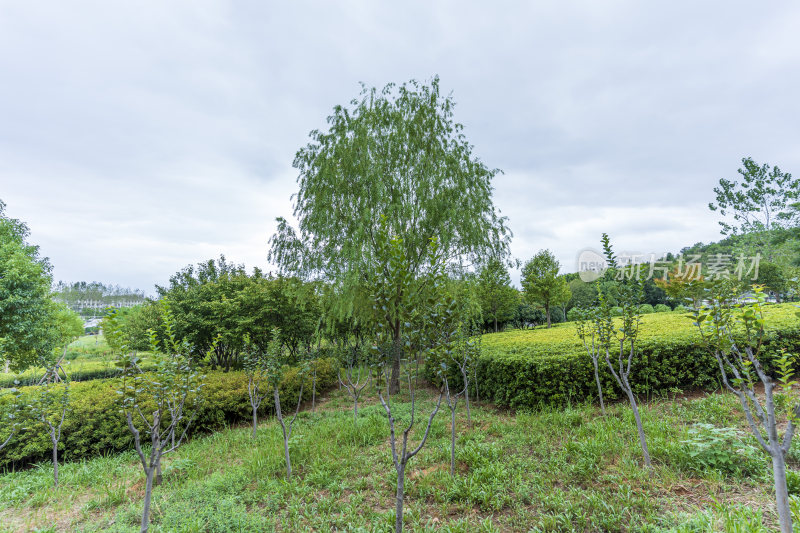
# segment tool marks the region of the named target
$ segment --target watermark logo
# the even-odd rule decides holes
[[[698,254],[681,254],[677,255],[633,252],[622,252],[616,259],[616,270],[614,278],[619,281],[627,279],[644,280],[666,280],[673,277],[684,282],[703,280],[736,279],[740,281],[757,281],[759,273],[760,253],[750,256],[718,253],[705,256]],[[581,280],[587,283],[593,282],[604,276],[609,266],[603,253],[593,248],[586,248],[579,251],[576,257],[576,269]]]
[[[587,283],[593,282],[602,277],[608,267],[607,263],[603,254],[596,250],[591,248],[586,248],[578,252],[576,259],[576,269],[581,280]]]

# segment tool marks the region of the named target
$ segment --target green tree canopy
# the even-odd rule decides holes
[[[569,300],[571,295],[568,283],[564,278],[558,275],[560,264],[549,250],[541,250],[523,266],[521,283],[523,288],[525,300],[530,303],[539,304],[544,307],[548,327],[551,327],[551,309],[556,306],[564,306]]]
[[[463,127],[453,120],[454,99],[441,95],[438,76],[428,85],[412,81],[401,85],[389,84],[381,90],[363,88],[359,99],[352,100],[351,107],[337,106],[328,118],[329,131],[312,130],[310,143],[297,152],[294,163],[300,174],[294,212],[299,221],[299,236],[282,220],[279,233],[272,240],[271,259],[286,269],[319,274],[338,281],[350,274],[360,276],[375,256],[377,231],[384,215],[389,234],[402,237],[413,275],[420,269],[429,240],[435,237],[446,260],[475,259],[490,251],[506,252],[509,235],[505,217],[501,217],[493,204],[491,183],[498,170],[489,168],[475,155],[462,132]]]
[[[376,236],[382,223],[386,225],[386,232],[401,239],[411,276],[418,276],[425,265],[427,245],[435,237],[444,260],[452,265],[466,261],[476,263],[481,256],[507,254],[510,233],[492,200],[492,180],[499,171],[488,167],[476,156],[453,115],[453,97],[441,95],[438,77],[429,84],[412,81],[401,85],[389,84],[381,90],[363,87],[360,97],[347,106],[337,106],[329,117],[327,131],[312,130],[310,143],[297,152],[293,165],[299,172],[299,190],[295,198],[294,213],[299,222],[297,231],[281,218],[277,234],[271,239],[270,257],[283,271],[323,279],[337,286],[340,296],[337,312],[350,313],[359,288],[376,276],[378,267]],[[401,323],[391,324],[396,341],[400,336]]]
[[[571,297],[568,303],[568,309],[578,307],[586,309],[594,305],[597,299],[597,289],[595,284],[587,283],[580,279],[576,278],[569,281],[568,285],[571,293]]]
[[[20,371],[32,365],[41,364],[53,355],[53,349],[62,341],[55,317],[57,309],[50,297],[51,269],[48,259],[40,256],[38,247],[28,243],[29,229],[22,221],[8,217],[5,212],[5,203],[0,200],[0,356],[12,370]]]
[[[738,171],[742,181],[720,179],[719,186],[714,188],[716,202],[709,203],[709,209],[719,212],[723,218],[719,223],[723,235],[749,235],[754,245],[764,252],[765,247],[772,242],[774,232],[796,225],[799,213],[793,207],[800,197],[800,179],[796,179],[776,166],[772,167],[767,164],[759,165],[750,157],[742,159],[742,167]],[[772,255],[766,252],[767,259],[772,259]]]
[[[210,364],[228,369],[240,366],[246,339],[264,350],[272,337],[272,330],[279,327],[281,343],[289,350],[289,356],[296,356],[300,348],[310,343],[318,326],[321,312],[314,284],[305,283],[298,279],[265,275],[257,269],[249,275],[244,266],[230,263],[222,256],[217,260],[188,266],[171,277],[169,286],[157,287],[159,295],[169,302],[175,321],[176,336],[188,340],[193,358],[201,358],[212,352]]]
[[[477,293],[484,319],[493,323],[495,332],[498,332],[498,324],[503,324],[513,319],[519,303],[519,296],[517,290],[511,286],[511,279],[505,266],[499,258],[493,257],[481,269],[478,276]]]

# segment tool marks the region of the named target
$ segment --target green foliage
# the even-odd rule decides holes
[[[7,360],[14,371],[20,371],[32,365],[51,358],[53,350],[61,341],[54,316],[59,309],[50,298],[51,267],[47,259],[40,257],[38,247],[27,243],[28,227],[21,221],[7,217],[5,213],[5,204],[0,199],[0,361]]]
[[[438,77],[428,85],[412,81],[401,85],[389,84],[381,90],[364,87],[359,98],[352,101],[350,106],[336,106],[327,121],[328,131],[311,131],[311,142],[297,152],[293,165],[300,173],[294,213],[299,221],[299,233],[280,218],[278,231],[271,241],[270,260],[279,265],[283,271],[324,278],[336,285],[339,295],[335,309],[338,314],[349,315],[365,279],[369,282],[378,274],[375,268],[378,250],[375,238],[381,225],[385,223],[387,233],[402,240],[412,277],[421,272],[430,239],[435,237],[446,261],[456,263],[463,258],[475,264],[488,255],[503,255],[507,252],[510,233],[493,203],[491,182],[499,171],[488,167],[478,158],[453,117],[453,97],[441,94]]]
[[[721,394],[706,398],[644,403],[643,415],[657,465],[656,475],[641,471],[629,406],[622,403],[612,404],[605,418],[592,406],[541,409],[533,413],[509,413],[488,405],[472,405],[473,428],[467,427],[463,409],[456,421],[460,428],[456,453],[457,475],[447,474],[450,418],[436,417],[426,447],[406,471],[407,529],[421,532],[576,531],[690,533],[719,531],[768,533],[776,528],[768,503],[771,481],[759,476],[722,476],[717,470],[705,470],[688,457],[684,440],[710,400],[729,416],[736,400]],[[274,419],[266,420],[254,440],[247,428],[236,425],[186,443],[164,465],[164,483],[156,490],[152,529],[160,531],[388,531],[394,519],[387,496],[392,477],[388,472],[386,417],[372,397],[364,402],[357,424],[352,421],[352,405],[345,391],[326,393],[325,410],[300,412],[292,452],[297,458],[297,474],[289,484],[282,479],[281,429]],[[129,532],[137,523],[141,503],[131,497],[141,490],[142,478],[131,453],[111,454],[61,465],[62,488],[55,493],[46,462],[42,467],[0,474],[0,515],[6,528],[47,531],[57,519],[61,530]],[[394,396],[391,406],[398,419],[409,420],[411,409],[406,397]],[[436,400],[430,391],[420,390],[417,409],[430,410]],[[425,427],[418,423],[408,438],[419,440]]]
[[[551,323],[554,324],[562,323],[566,321],[566,315],[563,307],[555,307],[551,309]]]
[[[658,304],[654,306],[654,312],[659,313],[672,311],[672,310],[668,305],[664,304]]]
[[[787,274],[787,269],[771,262],[760,262],[759,266],[757,283],[764,286],[766,291],[774,294],[779,302],[784,298],[789,289],[790,283]]]
[[[101,302],[106,306],[127,305],[144,303],[145,297],[142,291],[113,285],[109,285],[99,282],[75,282],[69,283],[60,280],[54,287],[53,292],[54,299],[67,305],[72,310],[88,316],[94,316],[97,309],[81,309],[81,304],[87,300]]]
[[[787,486],[789,494],[795,496],[800,495],[800,475],[797,471],[791,470],[787,470],[786,473],[787,482]]]
[[[653,306],[649,304],[643,304],[638,306],[638,312],[642,314],[650,314],[655,312],[655,310]]]
[[[682,461],[683,467],[700,474],[715,471],[727,476],[739,477],[760,475],[764,468],[764,464],[762,452],[747,441],[743,441],[737,429],[726,427],[717,427],[711,424],[699,423],[688,429],[689,437],[681,443],[685,445]]]
[[[574,322],[557,325],[550,329],[520,330],[484,336],[478,366],[478,381],[482,397],[488,397],[503,406],[534,408],[542,404],[561,404],[591,400],[596,397],[591,360],[576,335]],[[631,381],[636,394],[653,394],[659,391],[667,392],[676,387],[682,390],[718,388],[719,382],[719,368],[715,359],[702,344],[699,333],[683,313],[656,313],[643,316],[637,342],[637,355],[632,364]],[[766,305],[763,310],[768,319],[768,327],[764,340],[765,359],[770,361],[784,348],[790,353],[800,353],[800,326],[794,314],[796,308],[787,304]],[[610,398],[619,397],[608,369],[600,368],[604,395]],[[620,319],[616,319],[617,328],[621,325]]]
[[[69,373],[70,381],[78,382],[117,377],[121,375],[121,369],[109,360],[69,360],[69,352],[67,361],[63,362],[64,369]],[[19,381],[19,385],[24,386],[34,385],[38,383],[43,375],[44,369],[37,367],[32,367],[20,374],[8,373],[0,373],[0,389],[15,387],[15,381]],[[140,368],[146,371],[153,370],[152,360],[146,359],[140,363]]]
[[[485,321],[493,326],[494,330],[498,331],[498,325],[503,325],[512,319],[519,303],[519,295],[516,289],[511,286],[511,279],[505,266],[499,258],[493,257],[487,263],[479,272],[477,283],[477,293],[483,315]]]
[[[131,449],[133,440],[120,409],[120,395],[116,392],[121,384],[121,378],[70,384],[70,411],[66,416],[63,428],[63,459],[70,461]],[[200,434],[218,430],[234,423],[250,421],[251,416],[246,377],[242,372],[211,372],[206,375],[203,397],[192,426],[191,434]],[[49,458],[52,446],[47,435],[41,431],[29,412],[25,411],[19,419],[24,428],[0,453],[0,468],[21,467]],[[297,368],[285,368],[280,383],[281,402],[292,409],[297,402],[301,378],[304,382],[303,400],[311,400],[311,376],[301,374]],[[317,369],[317,391],[327,390],[335,385],[338,366],[334,359],[320,359]],[[13,398],[12,394],[1,394],[0,399],[0,420],[12,409]],[[30,403],[39,391],[39,387],[22,387],[20,403]],[[272,404],[265,402],[258,411],[261,416],[273,413]],[[155,405],[151,400],[144,400],[141,407],[144,412],[152,411]],[[56,385],[54,391],[62,386]]]
[[[544,323],[546,322],[546,317],[543,310],[539,307],[521,301],[518,305],[512,322],[515,328],[522,329]]]
[[[571,296],[566,308],[571,309],[577,307],[588,308],[592,306],[596,303],[597,295],[597,290],[595,284],[587,283],[578,278],[572,280],[568,283]]]
[[[800,193],[800,179],[793,179],[791,174],[783,172],[778,166],[771,167],[767,164],[759,165],[751,158],[742,158],[742,167],[737,171],[742,178],[742,182],[720,179],[719,186],[714,188],[717,203],[709,203],[709,210],[719,211],[724,219],[719,222],[724,235],[747,234],[760,235],[767,231],[791,225],[794,220],[794,214],[790,207],[797,200]],[[724,218],[729,215],[733,215],[733,223]]]
[[[521,283],[525,300],[529,303],[543,305],[549,327],[551,323],[551,308],[566,305],[571,297],[570,289],[566,280],[558,274],[560,264],[549,250],[542,250],[523,266]]]
[[[190,343],[192,358],[202,361],[211,350],[208,362],[213,366],[227,370],[240,367],[245,337],[265,348],[273,328],[279,328],[282,342],[296,358],[301,348],[310,342],[319,324],[321,310],[315,284],[304,283],[298,279],[264,275],[258,268],[249,276],[243,266],[229,263],[223,257],[193,266],[189,265],[171,277],[168,287],[157,287],[162,298],[170,302],[176,321],[176,334]]]
[[[109,308],[107,313],[101,322],[101,327],[107,342],[112,350],[118,353],[125,349],[136,352],[150,350],[150,330],[161,331],[161,308],[159,302],[150,300],[144,303],[133,307],[114,309]]]

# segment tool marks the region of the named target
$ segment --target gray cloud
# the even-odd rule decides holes
[[[800,78],[800,7],[794,3],[643,3],[630,1],[550,3],[441,3],[305,2],[277,3],[186,0],[182,2],[3,2],[0,11],[0,192],[12,215],[30,222],[34,239],[53,260],[57,279],[94,279],[151,289],[184,265],[224,253],[234,260],[266,267],[266,244],[277,216],[290,216],[296,176],[290,162],[311,129],[323,127],[332,107],[357,96],[359,80],[373,86],[439,74],[457,101],[456,116],[483,161],[506,172],[496,182],[496,200],[515,232],[514,254],[524,259],[542,248],[551,248],[570,271],[576,250],[597,243],[601,231],[608,231],[622,249],[660,252],[719,237],[715,219],[705,206],[719,177],[735,177],[740,158],[747,155],[800,173],[799,103],[795,95]]]

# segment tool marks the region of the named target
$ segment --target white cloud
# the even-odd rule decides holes
[[[322,128],[332,107],[357,96],[359,80],[374,85],[441,74],[444,89],[454,91],[457,117],[482,160],[507,172],[496,181],[497,201],[516,233],[512,252],[523,260],[542,248],[552,248],[568,270],[579,248],[596,245],[601,231],[610,233],[620,249],[669,250],[718,238],[716,221],[705,206],[719,177],[734,177],[744,155],[800,173],[799,132],[800,101],[794,96],[800,80],[800,6],[787,2],[765,5],[742,2],[645,4],[631,1],[516,4],[467,2],[379,4],[372,2],[278,3],[189,0],[127,4],[87,2],[3,3],[0,9],[0,192],[11,214],[30,222],[34,239],[54,262],[58,279],[98,279],[148,289],[185,265],[225,253],[231,260],[266,266],[266,241],[274,228],[274,217],[291,215],[290,195],[296,188],[292,159],[311,129]]]

